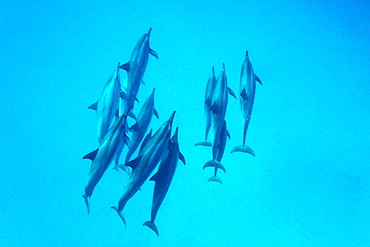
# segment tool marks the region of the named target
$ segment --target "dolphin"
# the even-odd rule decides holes
[[[89,173],[89,178],[87,183],[85,187],[85,193],[83,196],[87,207],[88,213],[90,212],[89,203],[89,199],[93,192],[95,187],[98,183],[102,177],[106,170],[113,160],[117,153],[117,151],[123,139],[128,138],[125,129],[126,115],[122,115],[119,119],[117,119],[103,139],[102,143],[98,149],[84,156],[83,159],[88,159],[92,160],[92,162]]]
[[[152,28],[150,28],[148,32],[142,36],[136,45],[131,55],[130,61],[120,66],[120,68],[127,71],[127,86],[126,91],[128,92],[123,92],[122,96],[126,101],[126,107],[124,111],[125,113],[126,109],[132,110],[134,107],[134,103],[137,98],[137,94],[139,90],[140,83],[143,83],[143,78],[149,58],[149,54],[153,55],[154,57],[159,58],[156,52],[150,48],[149,41],[150,35]]]
[[[211,176],[208,180],[208,182],[211,181],[222,183],[221,179],[217,176],[217,168],[221,169],[225,172],[227,171],[226,170],[222,164],[220,163],[222,159],[224,152],[225,149],[227,136],[229,136],[226,125],[226,121],[224,119],[223,124],[221,130],[219,133],[219,136],[215,136],[215,139],[212,147],[213,153],[213,160],[209,161],[204,165],[203,169],[207,167],[215,167],[215,169],[214,176]]]
[[[128,201],[140,188],[154,170],[158,164],[163,153],[169,142],[170,138],[171,128],[175,112],[173,112],[169,120],[164,123],[157,131],[148,141],[145,145],[142,150],[139,154],[137,158],[125,164],[126,166],[130,166],[132,168],[132,172],[123,194],[118,203],[118,207],[112,206],[111,208],[115,210],[126,226],[126,222],[122,214],[122,211]]]
[[[131,146],[128,151],[126,157],[125,163],[128,163],[131,157],[136,150],[143,138],[148,128],[152,118],[153,114],[158,118],[159,118],[158,113],[155,108],[154,105],[154,97],[155,89],[153,89],[152,93],[147,99],[141,109],[137,118],[137,121],[131,128],[133,131],[131,138]]]
[[[240,104],[243,116],[244,123],[243,144],[235,147],[232,149],[231,153],[236,152],[242,152],[252,154],[250,155],[255,156],[254,151],[249,147],[245,145],[246,141],[247,130],[249,125],[250,120],[254,102],[256,86],[256,80],[262,85],[260,78],[254,73],[253,69],[252,64],[249,59],[248,51],[246,51],[246,56],[242,66],[240,80],[240,85],[239,89],[240,95],[239,94],[240,100]]]
[[[98,123],[98,138],[99,144],[101,144],[113,121],[112,121],[118,108],[119,103],[120,91],[120,87],[119,68],[120,64],[118,62],[118,67],[113,72],[107,81],[105,85],[99,101],[89,106],[89,109],[93,109],[96,110],[97,119]]]
[[[144,222],[143,226],[144,225],[150,228],[159,236],[158,230],[154,222],[158,211],[168,191],[170,185],[172,181],[177,165],[179,158],[185,165],[185,159],[182,153],[180,152],[178,142],[178,129],[177,127],[175,133],[172,137],[167,148],[164,152],[157,172],[152,176],[150,180],[155,182],[155,186],[153,196],[152,208],[151,213],[151,220]]]
[[[211,127],[212,119],[212,115],[211,111],[213,91],[216,86],[217,80],[215,76],[214,66],[212,66],[212,73],[208,80],[206,88],[205,99],[205,106],[206,124],[206,128],[205,141],[196,143],[195,146],[199,145],[206,146],[212,146],[211,142],[207,140],[208,138],[208,134]],[[232,89],[228,87],[228,93],[233,97],[236,99],[236,96]]]

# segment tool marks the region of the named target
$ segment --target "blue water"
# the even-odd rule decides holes
[[[1,85],[0,156],[0,246],[249,246],[370,246],[370,34],[370,6],[368,1],[168,1],[5,1],[0,1],[0,81]],[[91,212],[88,216],[82,196],[90,165],[82,156],[98,147],[94,112],[86,108],[98,99],[106,81],[118,62],[127,63],[137,40],[152,26],[152,30],[150,45],[158,54],[159,60],[151,56],[138,97],[142,104],[151,92],[156,87],[155,104],[161,119],[153,119],[152,128],[156,129],[176,110],[174,125],[179,127],[180,149],[186,158],[187,166],[179,164],[172,184],[156,219],[160,237],[142,225],[150,216],[153,182],[147,182],[129,202],[123,212],[127,222],[127,230],[110,206],[116,205],[127,180],[127,175],[108,170],[91,197]],[[222,162],[228,171],[220,174],[224,184],[206,182],[212,171],[201,167],[212,157],[210,149],[193,145],[203,140],[205,131],[204,93],[207,80],[214,65],[218,74],[225,62],[229,86],[238,93],[240,69],[247,49],[255,71],[264,84],[258,85],[247,141],[256,154],[255,158],[247,154],[228,152],[242,141],[242,121],[238,101],[230,98],[226,118],[231,138],[228,142]]]

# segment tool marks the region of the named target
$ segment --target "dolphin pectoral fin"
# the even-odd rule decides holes
[[[99,148],[85,155],[82,159],[90,159],[92,161],[95,159],[98,152]]]
[[[182,161],[185,166],[186,164],[186,163],[184,155],[179,151],[178,155],[179,153],[179,159]]]
[[[204,169],[207,167],[213,167],[223,170],[226,174],[226,170],[225,168],[220,162],[213,160],[209,161],[203,166],[203,170]]]
[[[153,114],[157,117],[155,118],[159,119],[159,116],[157,111],[154,107],[153,109]]]
[[[208,182],[212,181],[217,182],[221,184],[223,184],[221,179],[219,177],[215,176],[212,176],[208,179],[207,183]]]
[[[158,56],[156,52],[152,49],[150,49],[149,52],[150,54],[158,59]]]
[[[114,209],[117,213],[119,217],[120,217],[123,222],[125,226],[125,230],[126,228],[126,222],[123,215],[122,215],[121,211],[118,210],[117,207],[113,206],[112,205],[111,209]]]
[[[199,142],[194,145],[196,146],[200,145],[203,146],[207,146],[212,147],[212,143],[209,141],[201,141],[203,142]]]
[[[228,93],[233,97],[236,99],[236,96],[232,89],[228,87]]]
[[[89,202],[89,197],[85,194],[81,196],[84,198],[86,205],[88,213],[89,215],[90,211]]]
[[[226,130],[227,134],[227,136],[230,140],[231,139],[230,134],[228,130]]]
[[[87,108],[90,109],[91,109],[96,111],[98,107],[98,101],[94,103]]]
[[[153,230],[157,235],[159,237],[158,229],[157,228],[154,222],[152,221],[147,221],[145,222],[144,222],[143,226],[146,226]]]
[[[235,152],[239,152],[248,153],[255,157],[255,154],[253,150],[249,147],[245,145],[241,145],[234,147],[231,151],[231,153]]]
[[[130,62],[128,62],[118,67],[120,68],[127,71],[128,72],[130,68]]]
[[[262,83],[260,79],[257,75],[254,74],[254,79],[260,83],[262,86]]]

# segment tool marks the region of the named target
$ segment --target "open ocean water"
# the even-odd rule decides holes
[[[370,246],[370,6],[368,1],[333,0],[271,1],[29,1],[2,0],[0,4],[0,114],[0,246],[202,246],[316,246]],[[179,128],[179,146],[186,159],[186,167],[179,162],[173,182],[157,216],[159,237],[142,223],[149,220],[154,183],[148,180],[122,211],[127,221],[127,230],[111,207],[117,204],[128,178],[126,174],[108,169],[91,197],[91,212],[88,216],[82,196],[91,162],[80,158],[98,147],[95,113],[86,108],[99,99],[103,86],[118,62],[127,63],[137,40],[151,28],[150,45],[158,53],[159,59],[150,56],[144,79],[146,85],[141,85],[138,97],[141,103],[134,106],[136,114],[151,91],[156,88],[155,103],[160,119],[153,118],[150,128],[157,129],[176,110],[173,126]],[[212,168],[202,169],[203,165],[212,158],[211,148],[193,146],[203,140],[205,131],[204,98],[205,87],[213,65],[218,76],[224,62],[229,85],[238,95],[240,71],[247,49],[255,72],[263,82],[262,86],[257,84],[255,102],[246,142],[256,153],[256,157],[241,153],[229,153],[234,146],[241,144],[243,127],[239,101],[229,97],[226,119],[230,135],[222,162],[228,172],[218,171],[223,184],[206,181],[213,173]]]

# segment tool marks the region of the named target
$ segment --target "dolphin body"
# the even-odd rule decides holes
[[[169,120],[164,123],[157,131],[147,142],[139,154],[137,158],[124,165],[132,167],[132,172],[129,179],[128,183],[123,194],[118,203],[118,207],[112,206],[114,207],[110,207],[115,210],[126,226],[126,222],[122,214],[122,211],[128,201],[140,188],[154,170],[158,164],[164,151],[168,144],[170,139],[171,127],[175,113],[174,111]]]
[[[249,59],[248,51],[246,51],[246,56],[242,66],[240,80],[240,85],[239,89],[240,95],[239,94],[240,100],[240,104],[243,116],[244,123],[243,144],[235,147],[232,149],[231,153],[236,152],[242,152],[252,154],[250,155],[255,156],[254,151],[249,147],[245,145],[246,141],[247,130],[249,125],[250,120],[254,102],[256,87],[256,80],[262,85],[262,83],[258,76],[254,74],[252,64]]]
[[[215,169],[214,176],[211,176],[208,180],[208,182],[211,181],[222,183],[221,179],[217,176],[217,169],[219,168],[226,172],[224,166],[220,163],[222,159],[226,145],[227,136],[229,136],[226,125],[226,121],[224,119],[223,124],[221,130],[219,133],[220,135],[215,137],[213,148],[212,146],[213,152],[213,160],[209,161],[204,165],[203,169],[207,167],[215,167]]]
[[[151,214],[151,221],[145,221],[143,225],[147,226],[155,232],[159,236],[158,230],[154,222],[158,211],[167,193],[177,167],[178,159],[180,159],[185,165],[185,159],[179,149],[178,140],[178,129],[177,127],[175,133],[172,137],[167,148],[164,152],[157,173],[154,174],[150,180],[155,182],[155,186],[153,196],[153,200]]]
[[[136,150],[143,138],[148,128],[152,118],[153,114],[158,118],[159,118],[158,113],[155,108],[154,105],[154,97],[155,89],[153,89],[152,93],[147,99],[141,109],[137,118],[137,122],[130,129],[134,131],[131,137],[131,146],[127,153],[125,163],[128,163],[131,157]]]
[[[85,193],[83,196],[87,207],[88,213],[90,212],[89,203],[89,199],[93,193],[94,189],[113,160],[116,155],[119,148],[124,139],[128,138],[125,129],[126,115],[122,115],[119,119],[117,119],[103,139],[102,143],[98,149],[84,156],[83,159],[91,159],[92,163],[90,168],[88,181],[85,187]]]
[[[125,113],[127,109],[133,110],[135,100],[137,100],[137,94],[139,90],[140,83],[143,83],[143,78],[147,65],[150,54],[157,58],[159,57],[156,52],[150,48],[149,41],[150,35],[152,28],[150,28],[148,32],[142,36],[136,45],[133,51],[129,62],[120,66],[120,68],[127,71],[127,83],[126,94],[124,91],[121,96],[125,99],[126,103],[126,107],[124,111]]]
[[[196,143],[195,146],[199,145],[206,146],[212,146],[211,142],[206,139],[208,139],[208,135],[211,127],[212,119],[211,107],[212,105],[212,99],[213,93],[217,83],[217,80],[215,76],[214,66],[212,66],[212,73],[208,80],[206,88],[205,99],[205,106],[206,124],[206,128],[205,141]],[[228,87],[228,93],[236,99],[235,93],[233,92],[231,88]]]
[[[96,110],[97,119],[98,123],[98,138],[99,144],[101,144],[111,125],[113,121],[112,121],[115,115],[118,108],[119,103],[120,91],[119,64],[118,62],[118,67],[111,75],[107,81],[105,85],[99,101],[89,106],[89,109],[93,109]]]

